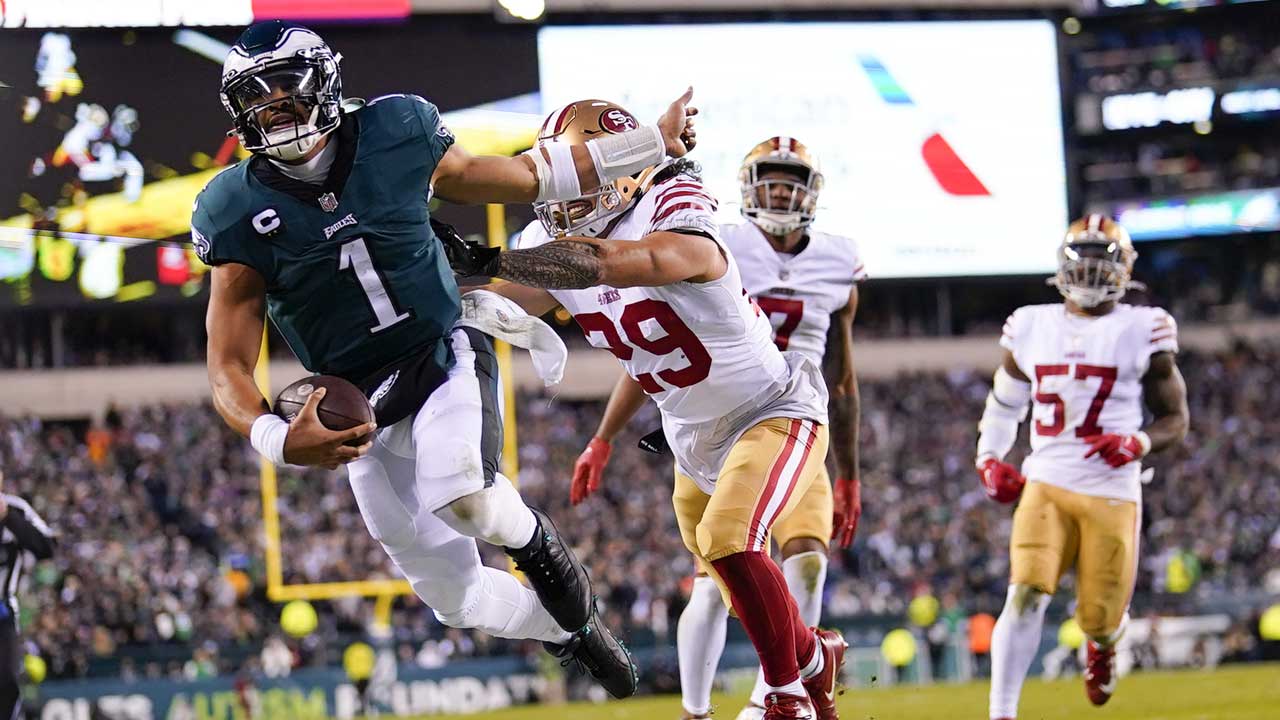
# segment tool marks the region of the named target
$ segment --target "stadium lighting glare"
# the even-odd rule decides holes
[[[1076,35],[1080,33],[1082,28],[1080,20],[1074,17],[1068,17],[1063,21],[1062,26],[1063,31],[1068,35]]]
[[[546,8],[546,0],[496,0],[495,13],[500,21],[504,20],[508,22],[539,22],[545,14]]]

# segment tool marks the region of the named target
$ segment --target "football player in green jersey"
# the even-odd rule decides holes
[[[628,653],[600,621],[585,571],[548,516],[527,506],[498,469],[502,438],[497,369],[490,337],[476,328],[458,325],[461,301],[443,247],[431,225],[427,203],[432,193],[459,203],[567,200],[693,148],[691,90],[675,101],[654,126],[631,126],[582,146],[530,151],[514,158],[473,156],[457,146],[434,105],[414,95],[391,95],[367,103],[343,102],[338,56],[316,33],[297,25],[271,20],[246,29],[223,65],[221,96],[240,141],[253,155],[215,177],[196,200],[191,233],[198,254],[213,267],[207,322],[209,374],[215,406],[227,423],[274,463],[346,468],[366,526],[442,623],[504,637],[542,640],[558,656],[577,659],[616,697],[634,693],[637,675]],[[274,415],[252,378],[264,325],[268,314],[305,368],[342,377],[361,387],[375,407],[377,423],[333,433],[322,426],[315,412],[323,391],[316,391],[292,423]],[[525,573],[532,591],[508,573],[481,565],[475,539],[503,547]],[[542,268],[556,259],[527,254],[514,259]],[[344,444],[376,429],[374,440],[358,448]]]

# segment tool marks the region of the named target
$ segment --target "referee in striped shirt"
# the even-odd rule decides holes
[[[29,565],[29,555],[33,555],[37,560],[51,557],[54,549],[54,533],[25,500],[16,495],[0,492],[0,569],[3,573],[4,602],[0,604],[0,720],[12,720],[20,716],[20,675],[22,671],[24,654],[18,634],[18,605],[17,594],[22,573]],[[0,488],[5,477],[0,470]]]

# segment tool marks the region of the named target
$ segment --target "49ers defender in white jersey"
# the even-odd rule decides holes
[[[1116,688],[1115,644],[1123,633],[1136,575],[1141,518],[1140,461],[1146,454],[1180,443],[1189,425],[1185,386],[1173,358],[1178,349],[1176,323],[1165,310],[1118,303],[1128,287],[1136,254],[1126,231],[1107,217],[1092,215],[1072,223],[1059,249],[1059,271],[1051,281],[1065,298],[1063,303],[1021,307],[1008,318],[1000,343],[1006,351],[981,421],[976,463],[985,491],[1001,503],[1018,500],[1010,540],[1010,584],[1006,602],[992,635],[992,681],[989,710],[991,720],[1015,719],[1022,684],[1038,648],[1045,611],[1063,573],[1075,568],[1077,593],[1076,618],[1088,641],[1085,686],[1090,702],[1103,705]],[[1020,472],[1003,462],[1031,403],[1031,452]],[[1144,427],[1144,403],[1155,419]]]
[[[788,585],[806,623],[817,626],[821,617],[829,540],[846,549],[852,543],[860,511],[856,428],[860,411],[852,354],[852,326],[858,303],[858,283],[867,277],[854,240],[812,229],[823,178],[816,155],[794,137],[777,136],[757,144],[747,153],[739,173],[744,223],[721,226],[721,236],[736,258],[747,290],[770,319],[778,349],[801,353],[823,367],[830,393],[829,410],[831,432],[830,457],[837,471],[835,493],[825,470],[789,516],[775,525],[773,535]],[[712,684],[724,643],[727,610],[706,578],[697,578],[677,630],[684,719],[705,718],[710,710]],[[758,720],[763,714],[765,688],[762,674],[737,720]]]
[[[846,548],[852,544],[860,511],[857,452],[859,400],[852,356],[852,325],[858,302],[857,282],[865,276],[851,240],[809,230],[823,181],[816,158],[795,138],[773,137],[755,145],[747,154],[739,171],[743,214],[751,224],[721,226],[720,235],[738,263],[745,288],[770,319],[778,349],[798,352],[822,367],[830,395],[831,454],[838,473],[834,493],[824,468],[790,513],[773,525],[772,537],[781,552],[783,574],[805,624],[815,627],[820,619],[829,539]],[[714,676],[724,644],[728,612],[717,584],[706,573],[705,563],[697,562],[699,573],[678,624],[677,636],[684,720],[709,717]],[[575,464],[569,499],[576,505],[600,487],[613,441],[638,408],[639,385],[623,380],[614,389],[594,436]],[[761,671],[750,701],[737,720],[758,720],[764,715],[769,683]],[[819,718],[831,718],[834,712],[819,707]],[[652,448],[651,438],[644,439],[641,447]]]
[[[713,215],[716,204],[688,162],[636,168],[634,175],[598,192],[565,202],[534,204],[539,221],[523,230],[513,250],[499,254],[451,241],[455,270],[504,278],[528,286],[500,285],[491,287],[537,315],[560,303],[573,314],[590,342],[615,354],[626,371],[618,386],[629,388],[624,401],[639,408],[647,394],[660,408],[666,438],[676,457],[674,506],[683,542],[715,580],[741,620],[758,653],[767,683],[765,718],[803,720],[836,720],[834,694],[845,645],[838,632],[812,630],[803,623],[781,572],[768,555],[769,533],[775,522],[789,514],[820,473],[827,446],[826,388],[817,365],[799,353],[782,354],[773,344],[770,322],[745,292],[732,254],[721,241]],[[553,112],[543,127],[534,153],[617,132],[635,123],[629,113],[612,103],[588,99]],[[621,162],[609,156],[592,157],[601,164]],[[629,151],[618,144],[619,158]]]
[[[752,222],[720,226],[721,237],[736,259],[747,291],[768,316],[774,329],[774,338],[779,349],[800,352],[819,364],[823,363],[832,316],[846,306],[853,287],[867,277],[856,243],[849,238],[810,229],[806,231],[806,241],[796,254],[779,253],[770,245],[762,231]]]
[[[612,352],[660,409],[664,431],[677,460],[677,469],[690,477],[705,493],[713,493],[718,472],[738,436],[763,419],[783,417],[826,422],[826,390],[817,364],[798,354],[784,355],[774,347],[770,322],[745,291],[738,268],[731,258],[726,272],[718,280],[702,283],[679,283],[657,287],[554,289],[548,291],[575,319],[591,344]],[[634,209],[600,237],[616,240],[636,240],[659,230],[698,228],[720,241],[713,215],[716,203],[698,181],[687,175],[676,175],[653,186],[638,200]],[[534,248],[552,240],[540,222],[527,225],[513,247]]]
[[[1154,353],[1178,353],[1177,327],[1173,318],[1162,308],[1119,304],[1105,316],[1089,317],[1070,312],[1063,303],[1019,307],[1007,320],[999,344],[1011,353],[1020,370],[1033,382],[1030,441],[1031,453],[1021,466],[1024,477],[1086,495],[1140,502],[1139,461],[1113,468],[1096,455],[1086,457],[1091,447],[1085,439],[1111,432],[1128,436],[1140,432],[1143,423],[1142,382]]]

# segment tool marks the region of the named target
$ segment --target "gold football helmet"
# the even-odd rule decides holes
[[[534,203],[535,214],[548,233],[554,237],[562,237],[573,234],[594,236],[605,230],[613,219],[627,211],[639,196],[654,169],[650,167],[636,174],[602,186],[575,199],[564,201],[546,201]],[[619,105],[605,100],[590,99],[573,102],[551,113],[544,122],[535,144],[535,150],[548,143],[557,142],[578,145],[605,134],[618,134],[641,127],[634,116]]]
[[[1071,223],[1058,249],[1058,271],[1048,282],[1057,287],[1063,297],[1082,307],[1090,308],[1106,302],[1119,300],[1129,289],[1143,287],[1131,279],[1134,263],[1138,255],[1127,231],[1111,218],[1100,214],[1090,214]]]
[[[781,236],[811,224],[815,215],[818,197],[824,181],[817,159],[804,144],[791,137],[775,136],[756,145],[744,158],[739,174],[742,197],[742,214],[767,234]],[[791,177],[787,179],[776,176],[764,177],[780,169]]]

